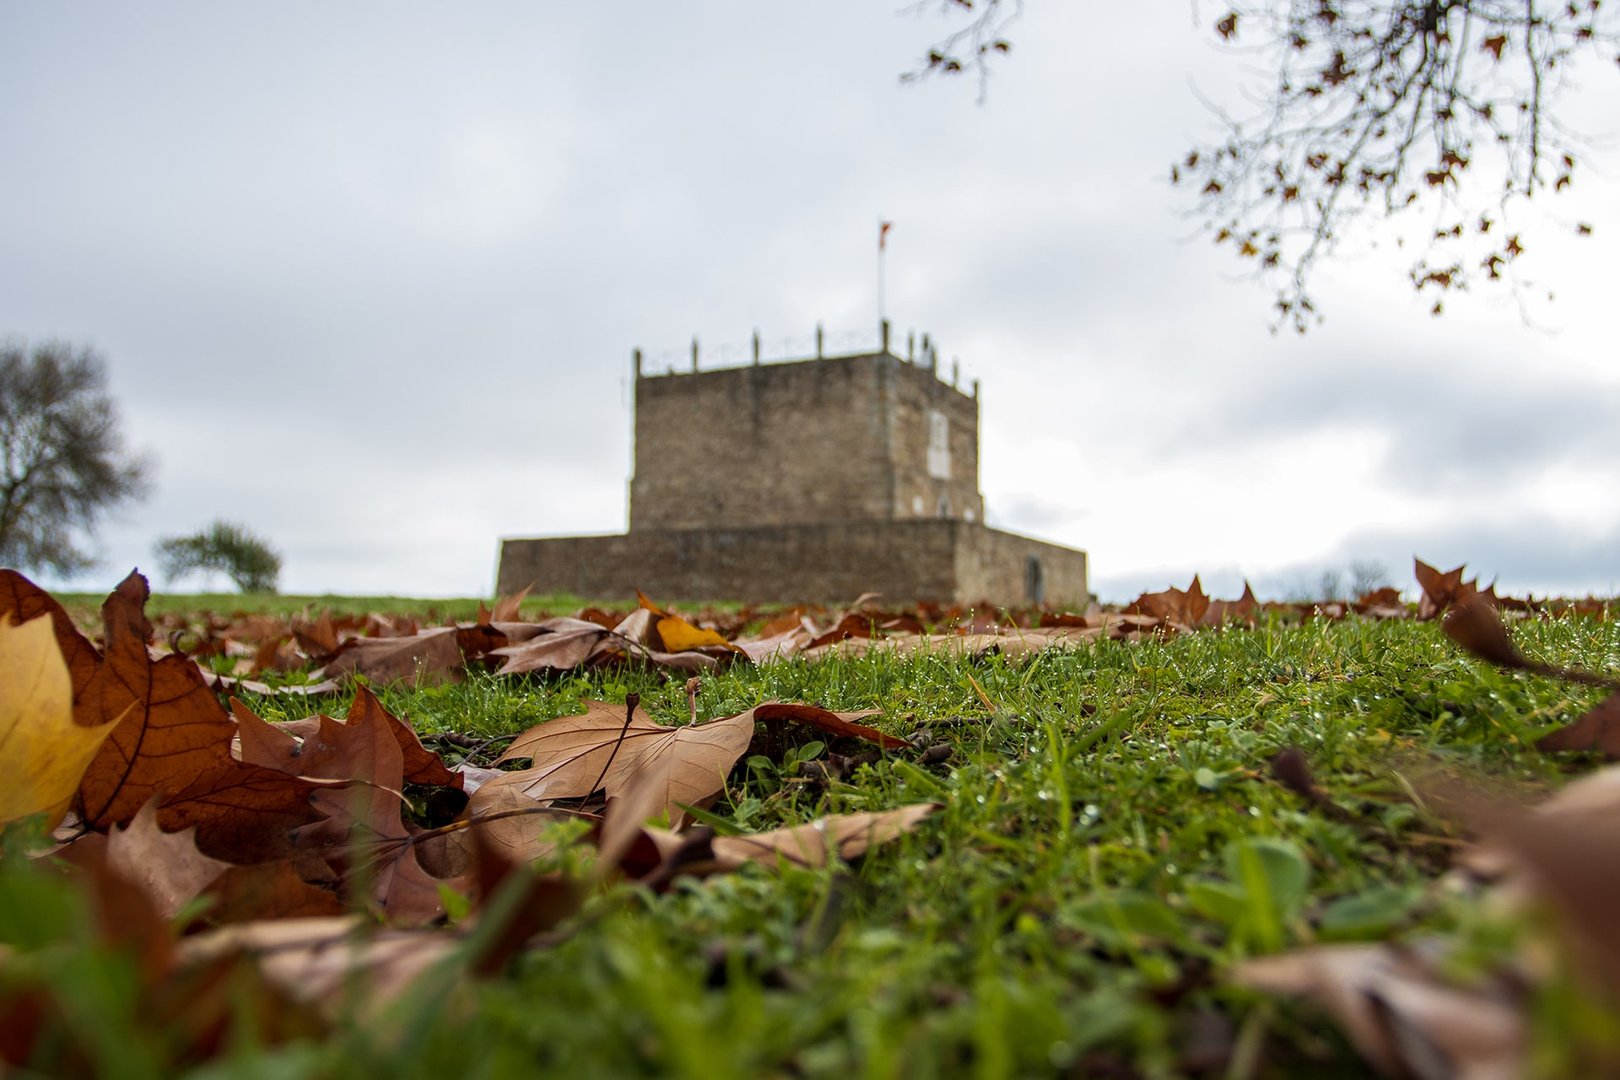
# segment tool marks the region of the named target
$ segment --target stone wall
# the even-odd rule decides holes
[[[929,368],[895,362],[890,373],[889,413],[890,449],[894,496],[891,513],[895,519],[947,517],[971,521],[982,521],[983,503],[979,490],[978,447],[979,401],[940,381]],[[945,454],[935,455],[935,425],[943,422]],[[948,470],[948,476],[938,476],[940,464]]]
[[[987,599],[1003,604],[1046,602],[1083,608],[1089,598],[1088,557],[1085,552],[1002,531],[987,529],[962,529],[955,551],[955,576],[958,599]]]
[[[541,593],[565,592],[588,598],[625,599],[635,587],[657,600],[738,600],[762,602],[847,602],[867,591],[881,592],[888,600],[990,601],[1009,605],[1026,603],[1028,559],[1040,559],[1047,601],[1082,604],[1087,596],[1085,554],[960,521],[917,520],[789,526],[636,531],[622,535],[503,541],[497,592],[506,596],[532,584]]]
[[[631,482],[630,530],[680,529],[948,517],[982,519],[982,500],[978,491],[978,404],[925,369],[883,353],[636,378],[634,472]],[[934,474],[948,461],[948,478],[930,474],[930,441],[942,427],[949,453],[934,453]]]

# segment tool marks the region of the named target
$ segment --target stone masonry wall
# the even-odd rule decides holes
[[[609,536],[506,540],[502,547],[497,592],[506,596],[532,584],[542,593],[565,592],[588,598],[623,599],[636,587],[657,600],[738,600],[768,602],[848,602],[865,591],[876,591],[893,601],[925,599],[1025,603],[1027,562],[1032,555],[1042,561],[1047,600],[1083,603],[1086,597],[1085,554],[959,521],[915,520],[727,529],[649,530]]]
[[[906,363],[887,353],[636,378],[634,470],[630,501],[630,529],[739,527],[941,517],[982,519],[982,500],[978,491],[978,402],[940,381],[930,369]],[[942,419],[948,445],[949,479],[929,475],[932,415]]]
[[[1086,552],[996,530],[986,529],[962,529],[955,553],[955,574],[958,598],[966,600],[989,599],[1002,605],[1040,602],[1084,608],[1089,598],[1088,559]]]
[[[889,431],[894,493],[892,513],[896,519],[948,517],[961,520],[982,521],[983,503],[979,488],[978,451],[979,401],[940,381],[929,368],[896,362],[889,372],[891,379]],[[936,415],[944,420],[949,476],[943,479],[931,473],[932,422]]]
[[[642,531],[610,536],[507,540],[503,543],[497,592],[506,596],[532,583],[542,592],[566,592],[589,598],[623,598],[636,588],[659,600],[850,601],[866,590],[907,598],[949,595],[952,591],[953,537],[949,522],[865,523]]]
[[[860,357],[637,378],[636,383],[634,469],[630,499],[630,531],[656,528],[697,528],[885,518],[889,503],[884,421],[877,364]]]

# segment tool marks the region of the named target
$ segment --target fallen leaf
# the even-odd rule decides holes
[[[1203,591],[1199,578],[1196,574],[1186,591],[1173,587],[1157,593],[1144,593],[1135,601],[1120,610],[1122,615],[1143,615],[1166,620],[1182,627],[1197,627],[1210,607],[1210,599]]]
[[[1506,668],[1522,670],[1532,667],[1512,642],[1495,606],[1478,595],[1461,599],[1444,615],[1441,629],[1456,643],[1477,657]]]
[[[475,625],[436,627],[404,637],[354,639],[326,664],[327,674],[359,674],[379,685],[401,684],[411,687],[458,678],[466,660],[474,659],[506,644],[506,637],[492,627]]]
[[[1402,945],[1321,946],[1247,961],[1234,968],[1233,977],[1239,983],[1277,995],[1310,998],[1338,1022],[1360,1054],[1388,1076],[1413,1076],[1419,1080],[1503,1080],[1524,1075],[1529,1039],[1520,1000],[1506,984],[1454,985],[1446,981],[1438,958]]]
[[[395,740],[402,754],[403,781],[415,784],[443,786],[460,789],[463,776],[447,768],[438,754],[426,749],[413,729],[388,711],[368,688],[362,686],[357,688],[347,716],[347,723],[352,724],[359,720],[376,720],[386,727]]]
[[[355,1009],[372,1016],[415,984],[424,973],[453,954],[459,940],[442,932],[369,929],[361,916],[347,915],[334,917],[283,919],[234,925],[183,938],[177,955],[181,964],[193,968],[239,955],[251,958],[268,981],[295,1000],[320,1009],[332,1019],[350,1016]]]
[[[767,702],[751,710],[754,720],[765,722],[791,721],[805,724],[836,736],[857,738],[876,743],[888,749],[910,749],[910,744],[903,739],[856,722],[868,716],[881,714],[881,710],[870,710],[848,713],[837,713],[814,706],[800,703]]]
[[[75,800],[79,816],[91,828],[104,829],[130,820],[153,796],[159,796],[158,823],[170,832],[197,825],[197,844],[205,853],[242,862],[261,861],[286,851],[288,832],[318,816],[308,803],[314,785],[277,771],[236,761],[229,751],[236,728],[188,658],[173,654],[154,662],[146,650],[150,626],[142,612],[147,596],[146,579],[133,572],[103,604],[107,649],[94,680],[74,704],[79,723],[89,726],[95,717],[105,722],[122,716],[87,769]]]
[[[100,666],[101,656],[92,643],[78,631],[65,609],[46,592],[18,572],[8,569],[0,569],[0,621],[28,622],[42,615],[50,616],[54,634],[71,678],[73,698],[76,702],[94,678]],[[99,718],[80,717],[76,712],[75,722],[84,723],[91,720],[88,726],[99,726]]]
[[[1479,591],[1474,584],[1462,580],[1465,564],[1443,573],[1419,559],[1414,558],[1414,573],[1422,589],[1417,615],[1420,620],[1428,620],[1436,617],[1453,605]]]
[[[589,797],[598,789],[609,799],[622,794],[645,762],[665,758],[670,763],[664,803],[676,813],[676,803],[704,807],[721,791],[727,774],[748,746],[754,732],[753,711],[699,725],[672,728],[658,725],[641,709],[589,701],[586,713],[548,721],[519,735],[500,758],[501,762],[529,756],[530,767],[484,785],[479,794],[496,785],[516,787],[532,799],[551,800]]]
[[[365,706],[357,696],[358,713],[343,723],[321,716],[317,733],[305,739],[296,758],[301,777],[349,782],[339,787],[317,788],[309,801],[326,816],[298,832],[299,843],[319,852],[352,888],[361,887],[395,922],[424,923],[442,915],[438,881],[418,862],[415,844],[401,817],[404,755],[382,708]],[[250,743],[244,736],[244,754]]]
[[[0,698],[0,824],[43,812],[49,829],[61,822],[87,769],[121,716],[109,718],[94,727],[75,723],[72,681],[51,619],[42,614],[14,627],[7,616],[0,615]]]
[[[521,643],[511,644],[491,650],[490,655],[502,658],[503,663],[496,673],[502,675],[520,674],[538,670],[569,671],[579,667],[591,657],[597,645],[610,632],[593,622],[569,618],[555,618],[539,624],[541,632]]]
[[[464,860],[469,867],[474,857],[472,832],[480,833],[479,842],[490,852],[512,865],[526,865],[553,854],[556,842],[547,835],[548,826],[573,818],[578,815],[544,806],[515,786],[496,783],[485,783],[472,793],[458,829],[446,833],[447,844],[460,852],[455,857],[457,868]]]
[[[710,647],[741,653],[739,648],[714,631],[697,627],[676,615],[666,615],[656,621],[656,628],[665,651],[675,653]]]
[[[1610,760],[1620,760],[1620,693],[1613,693],[1572,723],[1536,740],[1536,748],[1543,751],[1600,751]]]
[[[1229,622],[1241,622],[1251,626],[1255,624],[1260,610],[1260,606],[1250,584],[1245,580],[1243,593],[1238,600],[1232,601],[1215,599],[1208,602],[1208,607],[1200,619],[1198,625],[1206,627],[1222,626]]]
[[[921,803],[875,813],[859,813],[829,816],[798,826],[749,835],[716,837],[710,842],[714,857],[722,869],[735,869],[750,861],[772,866],[780,861],[811,868],[825,865],[832,856],[848,861],[858,856],[874,845],[884,843],[914,829],[918,823],[943,807],[937,803]]]
[[[521,621],[521,605],[532,589],[533,585],[527,586],[510,596],[498,598],[490,619],[479,621],[493,623]]]
[[[201,917],[208,925],[221,925],[259,920],[334,916],[346,914],[346,906],[333,889],[320,887],[307,881],[290,860],[284,859],[250,866],[227,866],[207,887],[205,895],[210,902]]]
[[[107,838],[104,857],[110,869],[137,884],[147,893],[162,918],[171,919],[207,889],[227,868],[228,864],[201,853],[195,842],[195,826],[175,832],[164,832],[159,826],[155,799],[143,806],[125,828],[111,830]]]

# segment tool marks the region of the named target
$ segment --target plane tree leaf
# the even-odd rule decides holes
[[[73,696],[76,701],[94,678],[100,666],[101,658],[95,647],[75,626],[64,608],[45,591],[21,574],[11,569],[0,569],[0,619],[8,618],[17,623],[27,622],[43,615],[50,616],[52,629],[71,679]],[[84,723],[96,718],[79,716],[76,712],[74,721]],[[90,722],[89,726],[99,726],[99,722]]]
[[[195,826],[174,832],[165,832],[159,827],[155,799],[141,808],[125,827],[112,829],[106,840],[105,856],[109,868],[143,887],[164,919],[172,919],[190,902],[198,898],[230,865],[204,854],[195,845]]]
[[[72,679],[50,617],[42,613],[19,625],[12,625],[8,617],[0,614],[0,732],[0,823],[44,812],[53,828],[70,804],[84,774],[116,722],[116,716],[91,727],[75,723]]]
[[[665,805],[673,809],[680,804],[706,806],[719,794],[732,767],[747,749],[755,730],[753,711],[697,725],[667,727],[657,724],[638,706],[590,702],[585,713],[549,721],[523,732],[502,756],[501,761],[530,757],[530,766],[483,786],[514,786],[533,799],[546,800],[586,798],[601,790],[607,799],[622,795],[641,769],[655,761],[668,765],[665,786]]]
[[[919,803],[880,812],[868,812],[829,816],[801,825],[757,834],[715,837],[710,844],[716,861],[722,869],[735,869],[751,861],[773,866],[781,862],[812,868],[824,866],[833,858],[849,860],[857,857],[873,846],[887,842],[914,829],[919,823],[942,807],[940,803]]]
[[[196,825],[198,846],[206,853],[240,862],[259,861],[285,852],[288,831],[319,816],[308,803],[313,786],[296,776],[234,760],[230,748],[236,729],[189,659],[175,653],[153,662],[146,647],[151,628],[142,611],[148,594],[146,579],[132,572],[103,605],[107,649],[96,674],[75,703],[76,721],[87,726],[118,721],[85,772],[75,800],[81,817],[90,828],[103,829],[131,820],[144,804],[158,798],[158,823],[170,832]]]

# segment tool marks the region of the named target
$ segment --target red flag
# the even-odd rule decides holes
[[[892,226],[892,223],[887,221],[880,222],[879,241],[880,252],[886,248],[886,237],[888,232]]]

